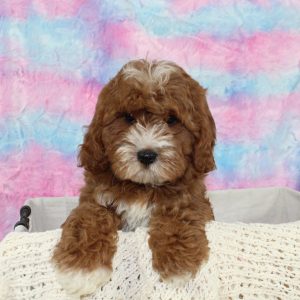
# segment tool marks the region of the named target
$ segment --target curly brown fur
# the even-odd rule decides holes
[[[153,259],[153,268],[158,271],[163,279],[167,279],[171,276],[179,276],[188,273],[195,275],[201,262],[208,257],[208,245],[205,233],[205,223],[213,218],[213,216],[210,205],[207,199],[201,197],[201,195],[192,195],[182,194],[173,199],[173,203],[170,203],[170,199],[165,199],[164,203],[159,204],[153,213],[150,222],[149,237],[149,245],[152,251]],[[197,197],[192,200],[191,197]]]
[[[214,122],[206,101],[205,90],[181,68],[173,63],[163,61],[150,63],[144,60],[130,62],[105,86],[100,94],[93,119],[84,138],[79,155],[80,164],[85,170],[85,186],[81,192],[79,205],[65,222],[62,237],[55,251],[53,259],[57,268],[61,270],[67,269],[92,271],[101,266],[111,267],[112,259],[116,249],[117,228],[131,230],[141,225],[149,225],[149,245],[153,254],[153,266],[163,279],[188,273],[195,274],[201,263],[208,256],[208,247],[204,229],[206,223],[214,218],[208,199],[205,195],[204,179],[207,173],[215,168],[213,153],[216,135]],[[146,149],[155,152],[157,156],[153,164],[143,164],[137,156],[137,152]]]
[[[63,230],[61,239],[54,252],[53,259],[61,266],[65,269],[82,269],[89,271],[94,269],[99,266],[103,266],[112,269],[112,259],[117,249],[116,245],[117,239],[117,230],[120,222],[116,215],[110,212],[106,208],[90,203],[83,203],[73,210],[63,226]]]

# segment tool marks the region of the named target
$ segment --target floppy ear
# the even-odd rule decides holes
[[[103,106],[100,102],[101,102],[101,97],[102,91],[98,98],[98,102],[96,108],[94,116],[91,123],[88,127],[88,129],[84,137],[83,144],[80,145],[80,150],[78,156],[79,167],[83,167],[87,171],[96,174],[106,169],[108,164],[107,159],[105,156],[105,152],[102,140],[103,117],[104,113]]]
[[[105,148],[102,139],[102,134],[103,128],[107,122],[107,119],[114,113],[107,108],[112,105],[111,104],[112,97],[116,98],[117,96],[119,77],[120,79],[120,72],[104,86],[98,98],[98,99],[94,115],[91,123],[84,137],[83,144],[80,145],[80,149],[78,157],[79,167],[83,167],[87,171],[91,172],[92,174],[96,175],[108,169],[109,167],[109,162],[105,152]]]
[[[200,129],[197,134],[194,146],[194,164],[196,169],[200,172],[204,174],[210,172],[216,168],[213,153],[216,137],[216,130],[215,123],[212,116],[207,103],[206,96],[206,92],[196,81],[192,80],[190,91],[196,110],[195,115],[196,121]]]

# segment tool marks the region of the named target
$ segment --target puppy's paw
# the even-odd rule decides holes
[[[163,283],[164,282],[171,285],[175,287],[183,287],[188,281],[192,279],[192,273],[188,272],[181,275],[172,275],[167,277],[163,279]]]
[[[102,286],[110,280],[113,271],[108,268],[104,267],[100,267],[93,271],[75,270],[67,270],[63,271],[58,269],[55,270],[56,276],[58,281],[68,294],[75,296],[79,296],[93,293],[98,287]]]

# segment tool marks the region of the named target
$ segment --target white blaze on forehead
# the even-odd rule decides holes
[[[122,72],[125,78],[125,79],[132,78],[136,79],[138,82],[146,84],[155,84],[161,88],[167,84],[170,78],[170,74],[177,71],[177,67],[172,62],[166,61],[161,61],[155,62],[157,61],[149,62],[141,60],[139,66],[144,65],[140,68],[137,67],[137,61],[130,62],[124,67]]]
[[[165,125],[161,123],[152,125],[144,126],[139,123],[137,123],[130,128],[129,132],[126,137],[126,141],[131,144],[135,146],[137,150],[140,150],[148,148],[153,148],[151,149],[159,148],[159,149],[173,146],[172,139],[172,135],[165,133]],[[121,151],[122,147],[118,150]]]

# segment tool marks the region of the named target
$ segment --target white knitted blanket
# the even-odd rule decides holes
[[[178,288],[159,282],[157,274],[151,268],[151,255],[147,242],[148,237],[146,229],[141,228],[133,232],[119,232],[118,250],[114,260],[114,273],[111,281],[92,295],[84,297],[85,300],[100,299],[135,299],[188,300],[205,299],[209,300],[226,299],[286,299],[291,300],[300,298],[300,222],[276,225],[256,224],[231,224],[212,222],[206,228],[211,251],[209,260],[198,273],[195,279],[191,281],[182,288]],[[6,299],[27,300],[32,299],[59,300],[70,299],[55,279],[53,268],[49,262],[53,249],[61,234],[60,230],[41,233],[11,233],[0,243],[0,299]]]

